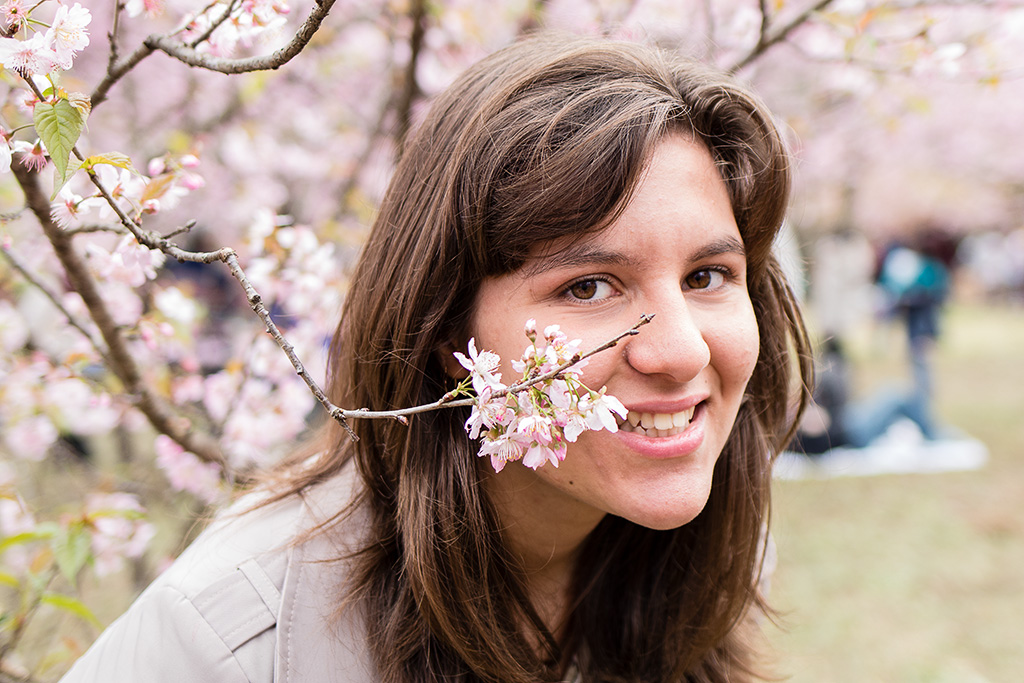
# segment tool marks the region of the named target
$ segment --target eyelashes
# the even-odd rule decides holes
[[[726,266],[711,266],[698,269],[689,274],[683,279],[683,283],[688,289],[700,291],[707,290],[716,290],[727,282],[735,280],[735,274],[732,269]]]
[[[619,289],[611,277],[603,275],[588,275],[577,279],[564,286],[560,292],[560,297],[569,301],[582,304],[595,304],[620,295]],[[707,292],[716,291],[728,283],[736,281],[737,277],[733,269],[724,265],[715,265],[696,269],[683,278],[680,285],[684,291]]]

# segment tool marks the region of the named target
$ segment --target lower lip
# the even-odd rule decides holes
[[[683,457],[691,454],[698,449],[704,439],[705,433],[705,404],[699,404],[687,428],[678,434],[665,437],[651,437],[633,432],[619,431],[615,434],[629,448],[643,457],[654,459],[665,459]]]

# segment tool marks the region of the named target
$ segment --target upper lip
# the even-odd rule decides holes
[[[640,413],[651,413],[674,414],[694,407],[708,398],[710,394],[704,393],[697,395],[691,395],[680,399],[669,401],[648,401],[632,403],[623,403],[628,410]]]

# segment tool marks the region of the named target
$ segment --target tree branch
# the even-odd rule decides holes
[[[218,58],[201,52],[167,35],[153,35],[145,39],[144,45],[151,50],[159,50],[180,61],[191,66],[227,74],[235,74],[276,69],[288,62],[303,50],[317,31],[336,0],[317,0],[313,8],[290,42],[282,48],[268,55],[248,58]]]
[[[426,18],[426,0],[413,0],[410,12],[410,18],[412,22],[412,29],[409,40],[410,48],[410,56],[403,73],[402,86],[396,99],[397,122],[395,140],[398,159],[402,154],[407,136],[411,125],[411,113],[413,104],[416,98],[420,93],[416,72],[424,41]]]
[[[215,57],[198,51],[196,46],[187,44],[173,37],[178,31],[167,34],[153,34],[146,38],[141,45],[123,60],[109,65],[106,75],[93,91],[91,101],[93,109],[106,100],[111,88],[144,59],[158,50],[190,66],[228,74],[233,74],[276,69],[288,62],[302,51],[322,24],[336,0],[316,0],[308,16],[287,45],[269,55],[236,59]]]
[[[834,0],[819,0],[815,4],[809,7],[795,17],[772,35],[768,36],[769,30],[767,16],[762,4],[762,15],[763,19],[758,42],[749,53],[727,68],[728,73],[734,73],[747,66],[766,52],[770,48],[786,39],[791,33],[809,20],[812,15],[825,9]]]
[[[44,294],[64,316],[70,325],[76,329],[85,337],[104,360],[109,363],[108,352],[102,342],[93,336],[92,332],[65,307],[57,294],[53,291],[37,276],[9,249],[0,243],[0,251],[9,263],[26,281]]]

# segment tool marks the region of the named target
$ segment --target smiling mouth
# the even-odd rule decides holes
[[[628,411],[627,418],[619,424],[619,429],[625,432],[634,433],[650,437],[664,437],[673,436],[682,432],[688,427],[693,416],[696,406],[676,413],[643,413],[632,410]]]

